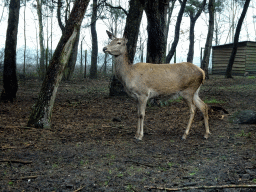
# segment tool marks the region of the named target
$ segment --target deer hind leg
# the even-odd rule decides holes
[[[145,97],[140,97],[142,98],[138,98],[138,124],[137,131],[135,137],[136,139],[141,140],[142,140],[144,134],[143,131],[143,127],[144,121],[145,111],[147,100],[149,98]]]
[[[208,138],[210,133],[209,129],[209,125],[208,120],[209,119],[208,114],[208,107],[200,98],[198,94],[199,90],[199,88],[195,93],[193,99],[194,102],[197,107],[197,109],[198,107],[203,114],[204,116],[204,121],[206,132],[204,136],[205,140],[206,139]]]
[[[185,140],[187,136],[188,135],[193,121],[195,114],[196,107],[195,106],[192,100],[193,99],[188,98],[190,99],[187,99],[185,98],[189,107],[190,112],[190,116],[188,124],[184,134],[182,137],[182,139],[183,139]]]

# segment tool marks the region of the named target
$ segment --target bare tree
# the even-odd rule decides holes
[[[3,17],[5,9],[5,8],[7,5],[7,1],[4,1],[3,9],[1,14],[0,21],[1,24]]]
[[[41,79],[43,79],[45,74],[46,69],[45,68],[45,58],[44,41],[44,36],[43,27],[42,10],[42,0],[36,0],[37,2],[37,11],[39,26],[39,37],[40,53],[40,58],[39,75]]]
[[[78,35],[76,40],[75,42],[75,46],[73,48],[71,56],[67,65],[65,69],[65,71],[63,75],[63,79],[66,80],[70,80],[71,77],[74,71],[76,62],[77,60],[78,46],[79,44],[80,32],[79,30],[79,35]],[[69,14],[70,4],[71,1],[66,1],[66,5],[64,13],[66,14],[64,16],[65,24],[63,23],[61,19],[62,16],[61,12],[61,8],[63,8],[63,4],[62,0],[58,0],[57,14],[57,18],[60,29],[61,27],[62,32],[64,31],[66,22],[67,22],[67,18],[70,13]]]
[[[24,0],[24,58],[23,63],[24,61],[23,66],[23,74],[25,79],[26,75],[26,0]]]
[[[11,0],[10,3],[9,8],[9,12],[8,25],[6,35],[5,50],[4,63],[3,84],[3,88],[1,95],[1,100],[9,101],[13,102],[13,99],[15,99],[18,88],[18,85],[16,71],[16,56],[17,38],[18,28],[19,18],[20,4],[20,0]]]
[[[169,0],[149,0],[151,1],[147,1],[145,6],[145,10],[147,17],[148,26],[147,27],[148,34],[147,51],[147,59],[146,59],[148,63],[156,63],[160,64],[165,62],[166,52],[166,34],[167,28],[166,23],[167,9],[169,6]]]
[[[172,44],[171,49],[168,54],[166,58],[166,63],[170,63],[171,60],[173,56],[176,51],[176,49],[179,39],[180,27],[182,19],[186,4],[187,0],[183,0],[177,19],[176,23],[175,30],[174,40]]]
[[[204,53],[201,65],[201,68],[205,71],[206,79],[209,79],[209,75],[208,70],[210,54],[212,45],[213,34],[214,28],[214,18],[215,4],[215,0],[209,0],[208,8],[209,12],[209,21],[208,32],[205,46]]]
[[[37,102],[34,106],[28,122],[28,126],[46,128],[51,126],[51,121],[52,111],[57,91],[60,82],[65,68],[68,62],[71,55],[72,50],[79,32],[84,15],[89,3],[89,0],[76,0],[74,4],[73,8],[66,25],[63,33],[55,51],[52,59],[49,66],[40,91]]]
[[[91,20],[91,26],[92,44],[91,62],[90,74],[89,78],[93,79],[97,78],[97,66],[98,48],[98,44],[96,28],[97,14],[97,0],[93,0],[93,10]]]
[[[226,71],[225,77],[228,78],[232,78],[232,69],[236,54],[237,50],[238,40],[239,42],[239,37],[242,25],[250,3],[250,0],[246,0],[244,4],[243,10],[240,17],[237,25],[235,34],[234,38],[234,42],[232,51],[229,61]]]
[[[197,20],[201,14],[206,4],[206,0],[204,0],[201,2],[197,0],[189,0],[189,2],[186,7],[185,12],[189,15],[190,21],[190,25],[189,40],[190,44],[189,45],[189,49],[187,57],[187,62],[193,62],[194,52],[194,43],[195,39],[194,35],[195,25]],[[181,0],[179,0],[180,2],[181,3],[182,3]]]
[[[124,31],[124,35],[127,34],[128,41],[127,43],[129,62],[132,63],[133,63],[134,58],[136,50],[137,43],[139,32],[141,22],[144,6],[145,3],[143,1],[135,0],[131,0],[129,3],[129,10],[126,19],[126,23]]]

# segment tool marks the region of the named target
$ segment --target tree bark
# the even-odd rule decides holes
[[[165,62],[166,52],[166,33],[167,29],[166,22],[167,9],[169,5],[169,0],[150,0],[152,1],[147,1],[145,8],[148,24],[147,29],[148,33],[147,52],[147,57],[146,62],[149,63],[163,63]]]
[[[140,26],[143,12],[144,6],[144,2],[139,0],[131,0],[129,3],[129,10],[128,14],[126,18],[126,23],[124,31],[124,35],[128,40],[127,44],[127,48],[129,60],[130,63],[134,63],[133,62],[136,50],[137,43]]]
[[[182,19],[186,4],[187,0],[183,0],[183,2],[182,2],[180,10],[177,18],[175,30],[174,40],[172,44],[171,49],[168,54],[166,58],[166,63],[170,63],[171,60],[176,50],[177,45],[179,40],[179,37],[180,27]]]
[[[85,50],[85,59],[84,72],[84,78],[86,78],[87,72],[87,50]]]
[[[210,56],[212,45],[213,34],[214,28],[214,20],[215,4],[215,0],[209,0],[208,8],[209,12],[209,24],[207,37],[205,47],[202,61],[201,66],[201,68],[205,71],[206,79],[209,79],[209,75],[208,70]]]
[[[62,32],[63,32],[65,28],[64,25],[61,20],[61,14],[62,0],[58,0],[57,14],[57,18],[60,29],[61,27]]]
[[[189,41],[190,41],[188,54],[187,58],[187,62],[191,62],[191,63],[193,62],[194,52],[194,38],[195,40],[194,36],[194,32],[195,24],[197,20],[201,14],[205,6],[206,2],[206,0],[204,0],[201,5],[200,9],[198,11],[195,15],[194,17],[194,13],[193,11],[189,11],[190,23],[190,30]]]
[[[47,128],[51,127],[51,121],[52,111],[57,91],[60,82],[65,68],[71,55],[72,49],[75,43],[76,38],[78,34],[84,15],[89,3],[89,0],[76,0],[75,2],[69,18],[65,27],[65,29],[55,51],[52,59],[49,66],[40,91],[37,103],[34,106],[28,122],[28,127]]]
[[[24,52],[23,67],[23,71],[24,81],[26,78],[26,0],[24,2],[24,50],[23,54]]]
[[[195,22],[197,22],[193,19],[190,19],[190,27],[189,40],[190,44],[189,42],[189,49],[187,57],[187,62],[193,63],[191,62],[193,62],[194,50],[194,34]]]
[[[243,10],[240,17],[237,25],[235,34],[233,47],[231,55],[229,61],[226,71],[225,77],[228,78],[232,78],[232,69],[236,54],[237,50],[238,40],[239,42],[239,37],[241,29],[243,22],[244,19],[250,3],[250,0],[246,0],[244,5]]]
[[[5,101],[9,101],[13,102],[13,99],[15,99],[18,88],[18,85],[16,71],[16,56],[17,38],[18,28],[19,18],[20,4],[20,0],[12,0],[10,1],[9,10],[8,27],[7,29],[5,47],[4,65],[3,82],[3,88],[4,88],[1,94],[1,100]]]
[[[46,71],[45,66],[45,60],[44,43],[44,35],[43,30],[42,13],[42,2],[41,0],[37,0],[37,11],[39,26],[39,36],[40,52],[40,59],[39,72],[39,76],[42,80],[44,78],[45,72]]]
[[[77,59],[78,50],[80,35],[80,28],[78,31],[78,35],[76,36],[75,43],[71,52],[71,55],[69,59],[68,63],[65,69],[63,76],[64,80],[70,80],[74,72]]]
[[[97,78],[97,64],[98,50],[98,46],[97,33],[96,29],[97,11],[97,0],[93,0],[93,10],[91,20],[91,26],[92,44],[91,62],[90,75],[90,79],[94,79]]]
[[[64,80],[70,80],[71,77],[74,71],[77,59],[78,48],[80,36],[80,31],[79,29],[79,34],[76,39],[75,44],[72,51],[71,56],[67,65],[64,72],[63,77]],[[58,22],[60,29],[61,27],[62,32],[64,31],[65,27],[61,20],[61,14],[62,0],[58,0],[57,17]],[[65,19],[67,16],[67,10],[66,12]],[[66,19],[65,20],[66,22]]]

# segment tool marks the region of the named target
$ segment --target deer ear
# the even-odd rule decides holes
[[[107,33],[110,39],[112,40],[116,38],[112,33],[106,30]]]

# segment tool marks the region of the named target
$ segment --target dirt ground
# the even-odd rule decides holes
[[[162,102],[160,106],[148,106],[146,111],[145,124],[145,134],[143,140],[137,143],[134,139],[137,123],[137,115],[136,102],[130,97],[108,97],[109,78],[102,78],[98,80],[90,80],[62,82],[59,88],[53,112],[52,129],[45,129],[25,128],[33,105],[36,101],[41,83],[35,80],[20,83],[17,99],[14,103],[0,103],[0,191],[115,191],[166,191],[177,188],[184,192],[187,186],[189,191],[256,191],[251,185],[256,186],[256,125],[234,124],[228,118],[234,113],[240,110],[250,109],[256,111],[256,77],[236,77],[232,79],[225,79],[219,76],[211,76],[202,87],[200,93],[201,98],[211,107],[209,120],[211,135],[207,141],[203,137],[205,131],[201,114],[198,110],[190,132],[186,140],[181,139],[188,121],[189,111],[184,101]],[[213,186],[213,189],[197,189],[201,186]],[[222,109],[226,110],[229,114],[225,113]],[[233,188],[227,188],[234,184]]]

